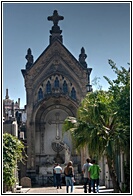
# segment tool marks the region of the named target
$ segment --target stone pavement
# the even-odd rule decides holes
[[[66,186],[62,186],[62,189],[58,189],[55,187],[43,187],[29,188],[25,189],[27,188],[22,188],[22,193],[33,194],[48,194],[46,193],[51,194],[66,194]],[[83,185],[80,185],[76,186],[75,184],[74,189],[73,195],[74,194],[84,194],[84,192]],[[113,189],[106,189],[106,187],[104,186],[100,186],[99,195],[100,193],[104,194],[111,193],[113,192]],[[93,194],[95,193],[90,193]],[[98,194],[97,192],[96,194]],[[69,188],[70,190],[70,187]]]

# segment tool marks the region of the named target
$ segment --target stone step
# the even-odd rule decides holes
[[[114,191],[114,189],[103,189],[99,190],[99,193],[113,193]]]
[[[100,186],[99,189],[99,193],[113,193],[114,189],[112,188],[106,188],[106,186]]]
[[[114,189],[112,188],[106,188],[106,186],[99,186],[99,193],[113,193]],[[78,185],[80,186],[75,186],[76,189],[83,189],[83,186],[82,186]],[[91,193],[94,193],[92,191],[94,190],[91,188]]]

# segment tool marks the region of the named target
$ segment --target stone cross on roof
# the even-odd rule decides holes
[[[48,16],[48,18],[46,18],[50,21],[53,21],[54,26],[57,26],[58,25],[58,21],[61,20],[65,19],[64,18],[63,16],[59,16],[57,10],[54,10],[53,15],[54,16]]]

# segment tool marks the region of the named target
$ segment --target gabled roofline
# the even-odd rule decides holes
[[[32,70],[32,68],[37,62],[41,57],[42,56],[44,55],[47,50],[51,47],[52,47],[52,46],[56,41],[60,44],[61,44],[63,48],[68,52],[66,53],[70,53],[69,54],[76,62],[82,69],[86,70],[90,70],[91,69],[92,71],[92,68],[85,68],[72,54],[62,43],[58,38],[56,39],[55,40],[55,41],[47,46],[46,48],[41,54],[35,61],[32,66],[28,69],[25,70],[29,71],[31,68]]]

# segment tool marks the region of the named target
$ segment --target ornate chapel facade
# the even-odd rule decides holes
[[[27,153],[28,157],[27,164],[27,175],[32,178],[34,178],[39,181],[39,176],[43,176],[51,174],[54,162],[58,162],[61,164],[65,164],[69,158],[73,161],[75,166],[79,169],[81,166],[81,158],[76,152],[73,146],[70,133],[63,134],[62,128],[64,120],[69,116],[73,116],[76,117],[76,113],[80,103],[85,96],[87,92],[87,87],[89,87],[89,91],[93,90],[90,83],[90,76],[92,69],[87,67],[85,50],[82,46],[78,61],[69,51],[63,44],[62,31],[58,25],[59,20],[63,20],[65,18],[63,16],[59,16],[57,11],[54,9],[53,15],[48,17],[48,20],[54,22],[51,31],[50,29],[49,45],[42,53],[35,62],[30,47],[27,51],[26,57],[27,61],[25,69],[21,70],[24,78],[26,91],[26,104],[27,120],[26,124],[27,142]]]

